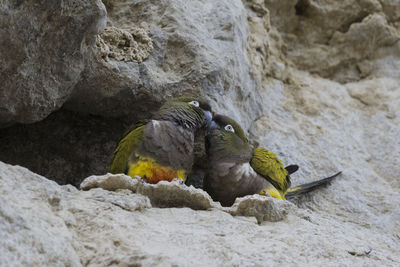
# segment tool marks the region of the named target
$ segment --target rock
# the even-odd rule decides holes
[[[183,184],[179,184],[178,182],[172,182],[162,181],[156,184],[143,183],[126,175],[120,174],[116,175],[110,174],[100,176],[92,176],[87,178],[81,183],[80,188],[84,190],[88,190],[94,188],[101,188],[108,190],[127,189],[131,191],[148,197],[150,200],[153,206],[162,208],[171,207],[188,207],[197,210],[206,210],[215,207],[219,207],[219,205],[213,202],[211,198],[207,193],[200,189],[197,189],[192,186],[189,187]]]
[[[141,62],[147,58],[153,48],[152,41],[150,37],[148,36],[148,32],[142,28],[134,27],[130,28],[126,30],[113,27],[106,27],[106,29],[97,36],[96,44],[103,59],[107,60],[111,57],[119,61],[134,61]]]
[[[65,265],[80,266],[80,259],[73,246],[73,236],[64,220],[55,214],[54,210],[64,203],[64,197],[65,193],[56,183],[38,175],[31,173],[27,169],[19,167],[13,167],[0,162],[0,198],[2,205],[0,205],[0,255],[0,265],[5,266],[16,265],[34,266]],[[73,217],[68,220],[74,220]]]
[[[352,0],[336,2],[334,1],[321,4],[320,1],[308,0],[282,2],[273,0],[263,2],[247,0],[246,2],[251,11],[256,13],[259,18],[261,13],[267,20],[267,33],[252,38],[267,38],[273,34],[279,36],[268,42],[264,41],[264,45],[269,43],[270,51],[257,50],[267,58],[270,53],[274,61],[283,62],[292,61],[298,69],[304,70],[342,83],[360,80],[366,74],[356,66],[366,60],[375,59],[375,50],[394,45],[400,36],[397,26],[391,22],[398,12],[393,1],[384,1],[370,0],[360,1]],[[280,37],[284,40],[287,55],[284,59],[274,52],[277,46],[282,47]],[[257,19],[251,16],[253,21]],[[253,64],[259,62],[253,60]],[[282,76],[276,76],[282,80]],[[268,12],[259,10],[268,10]]]
[[[109,192],[105,191],[100,188],[95,189],[91,190],[84,195],[86,199],[92,199],[98,201],[112,204],[121,208],[127,211],[141,211],[147,208],[151,208],[152,206],[149,199],[145,196],[137,194],[132,194],[130,190],[119,190],[116,192]]]
[[[6,128],[0,129],[0,160],[10,164],[18,164],[28,168],[32,171],[55,181],[60,184],[71,184],[78,187],[84,178],[96,174],[98,175],[107,173],[112,157],[114,149],[122,134],[129,125],[125,122],[119,119],[111,118],[107,119],[91,115],[84,115],[65,110],[60,110],[52,114],[44,120],[33,124],[25,125],[21,124]]]
[[[390,21],[395,22],[399,20],[400,18],[400,6],[397,0],[381,0],[380,2],[382,6],[384,12],[388,17]]]
[[[1,74],[6,88],[0,94],[1,118],[3,125],[17,121],[30,122],[41,119],[67,101],[63,109],[32,125],[17,125],[0,130],[0,160],[25,166],[58,182],[78,185],[85,176],[105,174],[115,145],[128,123],[151,115],[165,99],[177,95],[202,95],[209,99],[216,112],[232,116],[248,130],[251,141],[276,153],[285,165],[297,163],[301,169],[291,176],[293,186],[325,177],[342,170],[343,174],[327,186],[296,199],[293,203],[254,196],[239,199],[233,207],[222,208],[199,189],[173,184],[142,185],[123,175],[94,176],[85,181],[88,191],[81,191],[71,186],[60,186],[23,168],[0,163],[0,265],[185,265],[266,265],[266,258],[269,265],[318,265],[397,266],[399,246],[399,158],[400,107],[399,72],[400,53],[398,7],[396,0],[297,1],[255,0],[237,1],[138,1],[106,1],[108,16],[107,30],[101,33],[104,9],[98,1],[88,3],[74,1],[77,5],[71,14],[69,27],[54,27],[65,21],[64,15],[47,22],[47,15],[28,20],[26,14],[40,14],[58,10],[59,4],[42,7],[31,1],[21,2],[19,6],[7,2],[2,7],[1,26],[2,65]],[[21,109],[18,103],[32,98],[17,94],[14,100],[8,94],[21,84],[29,84],[31,97],[43,83],[43,93]],[[46,26],[51,27],[54,36],[38,35],[39,43],[23,41]],[[65,55],[65,61],[50,54],[64,49],[78,53]],[[54,105],[42,112],[48,99],[56,99]],[[71,29],[71,42],[62,35]],[[48,64],[55,66],[55,72],[46,72]],[[43,25],[32,32],[28,25]],[[25,60],[18,55],[38,55]],[[64,41],[55,45],[54,37]],[[16,42],[10,51],[10,39]]]
[[[173,183],[162,181],[154,185],[144,183],[139,185],[137,189],[137,193],[148,196],[151,201],[152,205],[163,208],[168,207],[187,207],[191,208],[195,210],[204,210],[209,209],[215,206],[211,198],[207,193],[200,189],[197,189],[192,186],[189,187],[185,185],[172,182]]]
[[[30,123],[44,119],[52,112],[60,108],[70,96],[74,87],[78,82],[84,69],[85,47],[94,45],[95,36],[102,31],[106,23],[106,11],[100,0],[90,2],[70,0],[66,1],[43,4],[36,1],[3,1],[0,10],[0,22],[1,26],[0,37],[1,41],[0,46],[0,79],[2,83],[2,89],[0,95],[0,126],[16,123]]]
[[[250,196],[240,199],[230,208],[214,207],[208,210],[195,210],[187,208],[151,208],[149,198],[126,189],[110,191],[95,187],[87,191],[80,191],[70,186],[61,186],[22,167],[8,165],[0,162],[0,196],[2,203],[0,207],[0,264],[6,266],[11,264],[26,265],[101,265],[108,264],[131,265],[135,264],[190,265],[201,263],[212,265],[263,265],[267,256],[272,263],[306,264],[311,260],[320,266],[335,261],[340,264],[375,265],[395,265],[400,259],[394,251],[399,249],[396,224],[399,218],[395,205],[400,198],[399,193],[389,196],[393,207],[384,199],[380,199],[379,207],[374,208],[369,204],[360,203],[355,210],[359,193],[353,204],[334,202],[350,196],[340,182],[330,187],[333,192],[323,191],[316,195],[319,204],[312,201],[303,201],[304,209],[287,202],[259,196]],[[89,178],[91,185],[96,180],[101,185],[115,189],[117,184],[128,187],[123,175],[112,175],[108,177]],[[172,192],[184,195],[193,189],[184,189],[183,185],[165,184],[159,187],[151,185],[153,193]],[[259,223],[252,217],[242,216],[258,216]],[[185,202],[198,201],[193,197]],[[382,208],[386,210],[385,216],[381,213]],[[332,199],[332,193],[338,196]],[[378,219],[377,214],[383,216]]]
[[[83,180],[80,185],[80,189],[84,190],[88,190],[94,188],[100,188],[111,191],[114,191],[118,189],[127,189],[133,192],[137,191],[139,181],[128,176],[123,174],[108,174],[100,176],[91,176]]]
[[[289,202],[280,200],[270,197],[266,197],[259,195],[253,195],[251,196],[247,196],[240,198],[236,199],[236,200],[232,207],[229,208],[228,212],[235,216],[254,216],[259,224],[265,221],[269,221],[273,222],[280,221],[286,218],[288,211],[292,206]]]
[[[231,1],[226,0],[222,1],[201,0],[190,4],[180,0],[168,1],[133,1],[120,0],[106,3],[108,7],[108,28],[99,36],[105,42],[98,42],[101,47],[91,46],[90,55],[85,58],[85,69],[80,80],[67,104],[66,108],[76,111],[113,117],[126,116],[136,119],[148,118],[150,113],[155,111],[166,100],[173,96],[183,95],[204,96],[209,99],[217,111],[227,112],[239,119],[243,124],[248,125],[248,121],[258,116],[262,108],[256,85],[252,78],[250,66],[246,51],[246,41],[248,30],[246,22],[247,18],[243,4],[239,0]],[[124,50],[136,49],[141,56],[126,56],[113,52],[113,47],[122,46]],[[226,95],[225,101],[219,101],[216,95]],[[106,46],[111,50],[107,52]]]

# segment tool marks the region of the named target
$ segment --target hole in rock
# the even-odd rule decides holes
[[[78,187],[82,180],[90,175],[106,173],[111,160],[114,148],[122,135],[132,121],[125,119],[105,118],[98,116],[80,114],[66,110],[61,110],[51,114],[51,115],[42,121],[28,125],[20,124],[14,125],[7,128],[0,129],[0,161],[10,164],[23,166],[60,184],[71,184]]]
[[[308,0],[299,0],[295,6],[296,15],[301,16],[306,16],[308,15],[307,12],[310,5]]]

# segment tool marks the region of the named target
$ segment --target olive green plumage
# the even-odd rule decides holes
[[[206,119],[204,111],[211,112],[211,108],[209,104],[205,101],[197,98],[191,97],[180,97],[178,98],[174,98],[168,101],[163,105],[160,108],[157,113],[153,116],[152,120],[159,120],[170,121],[176,123],[185,128],[195,131],[202,127],[206,125]],[[191,104],[189,104],[193,102],[197,102],[198,106]]]
[[[215,115],[212,122],[210,123],[208,133],[206,137],[206,144],[208,160],[208,170],[204,182],[204,187],[214,200],[220,201],[223,206],[231,206],[236,198],[257,193],[264,194],[268,194],[276,198],[285,199],[286,194],[291,197],[303,193],[310,191],[321,185],[326,183],[339,174],[314,182],[293,188],[290,188],[291,182],[290,175],[299,169],[297,165],[292,165],[285,167],[275,154],[264,148],[259,148],[253,149],[239,124],[227,116],[219,115]]]
[[[190,171],[193,164],[195,137],[198,131],[205,128],[207,124],[211,119],[211,108],[206,102],[192,97],[182,97],[169,100],[155,113],[151,120],[142,121],[130,128],[123,136],[115,149],[113,158],[109,169],[111,173],[126,173],[132,176],[136,175],[135,170],[140,170],[140,173],[153,176],[162,173],[165,175],[173,173],[178,174],[185,177]],[[157,181],[156,177],[152,177],[153,181]]]
[[[114,156],[111,164],[109,170],[112,173],[125,173],[127,168],[128,160],[133,151],[136,151],[139,145],[143,138],[143,129],[146,123],[144,122],[140,122],[132,126],[128,129],[119,142],[114,152]]]
[[[291,182],[290,177],[288,171],[286,170],[281,162],[274,153],[264,148],[260,147],[253,150],[253,156],[251,160],[250,164],[255,171],[274,185],[274,186],[279,192],[283,197],[290,186]]]
[[[284,192],[290,185],[290,179],[289,174],[275,154],[263,148],[253,149],[240,125],[230,118],[222,115],[215,115],[209,128],[209,132],[206,137],[208,161],[209,167],[204,182],[204,188],[210,194],[213,199],[218,201],[225,206],[231,206],[237,197],[259,193],[263,191],[267,192],[275,197],[284,198]]]
[[[242,128],[233,120],[221,115],[216,115],[214,117],[207,136],[207,141],[209,145],[207,148],[208,150],[207,154],[209,159],[213,162],[218,162],[221,160],[227,159],[238,162],[247,162],[251,158],[252,148]],[[230,124],[231,130],[227,130],[222,128]]]

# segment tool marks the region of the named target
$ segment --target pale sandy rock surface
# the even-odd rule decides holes
[[[201,190],[179,184],[165,182],[154,185],[142,184],[124,175],[109,175],[88,177],[82,184],[81,188],[92,190],[80,191],[71,186],[61,186],[22,167],[8,165],[0,162],[0,189],[2,204],[0,208],[0,264],[5,266],[18,265],[67,265],[74,266],[87,265],[130,264],[152,264],[156,263],[171,264],[188,264],[201,263],[202,257],[211,263],[224,262],[223,258],[217,260],[213,258],[214,251],[209,250],[209,238],[219,239],[236,229],[248,227],[258,229],[254,219],[233,217],[227,213],[236,215],[257,216],[260,222],[270,220],[283,220],[275,215],[280,212],[286,213],[287,205],[281,205],[277,200],[255,197],[255,205],[250,197],[236,203],[232,208],[222,208],[218,203],[212,202],[208,194]],[[209,211],[197,211],[184,207],[190,207]],[[249,211],[244,215],[243,206],[247,206]],[[208,231],[213,225],[217,226],[215,230]],[[177,206],[179,200],[180,209],[172,208]],[[156,207],[166,207],[169,209],[161,209]],[[268,205],[267,211],[263,210]]]
[[[397,232],[387,228],[389,218],[377,221],[359,219],[360,214],[353,210],[347,211],[331,203],[330,208],[310,206],[303,209],[287,202],[259,196],[247,197],[237,201],[232,208],[222,208],[216,203],[208,210],[195,210],[188,208],[158,208],[150,204],[151,194],[145,196],[131,192],[139,184],[129,182],[122,176],[108,175],[87,178],[85,186],[105,186],[115,190],[118,184],[123,188],[112,191],[96,188],[86,191],[80,191],[71,186],[61,186],[23,168],[0,163],[0,182],[2,204],[0,208],[1,246],[0,265],[45,265],[96,266],[113,265],[122,266],[135,264],[154,265],[208,265],[215,266],[279,264],[352,265],[376,265],[395,266],[400,259],[396,252],[399,248]],[[177,190],[175,185],[165,186],[154,193],[161,194],[172,189],[175,195],[185,194],[192,189],[182,188]],[[191,203],[195,203],[200,199],[194,196]],[[331,195],[322,193],[317,196],[326,197]],[[252,217],[233,216],[229,214],[243,215]]]
[[[261,104],[255,82],[251,76],[249,59],[246,54],[247,18],[244,6],[240,0],[158,1],[136,1],[119,0],[106,2],[108,9],[108,27],[99,37],[106,41],[99,47],[92,47],[90,56],[86,57],[86,67],[82,76],[66,106],[68,109],[106,116],[129,116],[136,119],[148,118],[149,112],[153,112],[168,98],[183,94],[207,97],[218,110],[227,111],[241,118],[242,123],[248,126],[248,122],[260,115]],[[139,51],[129,58],[123,56],[133,48],[128,44],[138,43]],[[107,44],[110,49],[109,56],[104,59],[104,48]],[[114,53],[112,46],[121,48]],[[224,95],[225,101],[218,101]]]
[[[162,208],[181,207],[188,207],[194,210],[202,210],[217,209],[222,210],[236,216],[248,216],[255,217],[259,223],[266,221],[279,221],[285,218],[288,213],[288,210],[292,207],[290,203],[286,201],[281,201],[276,199],[263,197],[258,195],[242,197],[237,199],[232,207],[222,207],[219,202],[214,202],[206,192],[200,189],[185,185],[175,181],[171,182],[162,181],[156,184],[149,184],[141,182],[126,175],[120,174],[107,174],[100,176],[91,176],[82,181],[79,189],[86,190],[99,188],[110,191],[128,190],[134,193],[147,197],[153,206]]]
[[[30,123],[42,120],[52,112],[60,108],[70,96],[74,87],[77,83],[84,68],[85,46],[94,45],[94,37],[104,29],[106,22],[106,11],[101,1],[79,1],[74,0],[58,1],[47,1],[39,3],[33,0],[25,1],[6,1],[1,1],[0,10],[0,78],[1,82],[0,99],[0,127],[17,122],[22,123]]]
[[[136,179],[132,179],[128,176],[121,174],[108,174],[101,176],[92,176],[87,178],[81,183],[80,188],[84,190],[88,190],[94,188],[102,188],[106,190],[128,189],[135,193],[137,193],[148,197],[153,205],[159,207],[189,207],[196,210],[204,210],[209,209],[215,206],[210,196],[202,190],[195,188],[192,186],[189,187],[178,182],[174,182],[170,183],[165,181],[162,181],[156,184],[149,184],[142,182],[140,182]]]
[[[2,54],[0,74],[6,78],[0,94],[0,117],[3,124],[16,121],[31,122],[41,119],[67,101],[63,109],[40,122],[30,125],[19,125],[0,130],[0,161],[22,165],[62,184],[71,183],[78,186],[84,178],[94,174],[105,175],[115,145],[127,123],[150,115],[166,99],[174,95],[203,95],[209,99],[217,112],[232,116],[242,124],[253,143],[275,151],[285,164],[299,164],[300,170],[292,176],[293,185],[308,182],[343,170],[343,174],[328,186],[290,203],[252,196],[240,200],[231,208],[222,208],[201,190],[179,185],[140,185],[124,176],[92,176],[85,181],[94,189],[80,191],[71,186],[60,186],[22,168],[0,163],[0,236],[0,266],[13,262],[26,265],[100,265],[157,264],[185,266],[198,264],[211,266],[258,265],[398,266],[400,246],[400,118],[400,5],[398,0],[327,1],[305,0],[182,1],[119,1],[106,1],[108,27],[117,29],[110,40],[123,49],[129,39],[128,55],[132,61],[110,56],[113,48],[96,46],[96,32],[106,26],[104,8],[100,2],[73,2],[80,6],[71,13],[70,28],[63,26],[63,19],[46,22],[46,16],[40,16],[30,24],[48,26],[63,43],[45,34],[39,35],[37,45],[23,46],[29,27],[24,27],[29,9],[48,14],[29,1],[21,2],[20,7],[7,3],[2,6],[0,36],[12,36],[17,43],[11,47],[7,38],[0,45],[14,48]],[[63,29],[75,29],[77,17],[83,23],[70,42],[65,41]],[[65,46],[75,52],[60,58],[48,54]],[[43,94],[35,94],[35,101],[25,97],[27,92],[35,93],[43,83]],[[35,57],[19,58],[30,51],[46,63],[40,65]],[[25,92],[16,102],[10,98],[10,92]],[[46,72],[49,61],[57,72]],[[17,108],[23,101],[32,101],[22,109]],[[25,91],[12,91],[21,84]],[[111,118],[98,117],[81,113],[91,113]],[[173,199],[163,198],[170,193],[175,194]],[[47,92],[49,80],[54,90]],[[18,120],[17,113],[26,118]]]
[[[120,29],[112,26],[110,27],[106,27],[97,37],[96,44],[102,57],[106,60],[109,60],[110,57],[120,61],[134,61],[141,62],[147,58],[150,54],[153,48],[152,41],[148,34],[148,30],[138,27],[133,27],[126,29]]]

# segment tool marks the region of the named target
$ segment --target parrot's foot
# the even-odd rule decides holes
[[[271,197],[271,195],[266,191],[268,190],[263,190],[258,194],[265,196]]]
[[[140,183],[147,183],[147,179],[139,176],[137,175],[136,176],[135,174],[134,179],[138,180]]]
[[[186,182],[181,178],[179,178],[175,177],[171,182],[180,184],[184,184]]]

